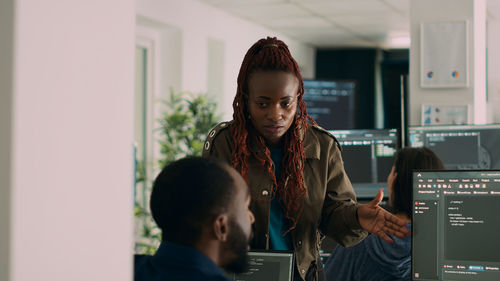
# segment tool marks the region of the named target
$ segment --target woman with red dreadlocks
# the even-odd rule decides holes
[[[389,242],[393,241],[386,234],[403,237],[409,234],[404,222],[379,207],[383,194],[381,190],[374,200],[367,204],[357,204],[352,186],[344,170],[339,145],[335,138],[319,126],[307,113],[303,99],[304,87],[299,68],[285,43],[275,38],[260,39],[249,49],[242,63],[237,82],[237,91],[233,104],[233,121],[223,122],[210,131],[202,153],[206,157],[215,157],[225,160],[238,170],[249,185],[252,198],[251,209],[255,216],[254,235],[251,245],[253,249],[290,250],[295,251],[296,263],[294,280],[325,280],[323,268],[318,257],[322,237],[328,235],[344,246],[351,246],[365,238],[369,231]]]

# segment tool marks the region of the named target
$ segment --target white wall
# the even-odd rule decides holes
[[[213,94],[219,99],[219,105],[224,119],[232,119],[232,103],[236,90],[237,75],[244,55],[251,45],[261,38],[268,36],[276,36],[288,44],[293,55],[301,67],[303,78],[315,78],[315,49],[250,22],[237,18],[211,6],[194,0],[136,0],[138,20],[139,25],[155,26],[151,22],[156,24],[159,34],[171,33],[177,31],[171,38],[171,44],[175,44],[178,53],[174,56],[179,59],[162,60],[162,80],[170,80],[168,85],[161,81],[160,96],[165,96],[168,92],[168,86],[174,86],[176,91],[187,90],[195,92],[206,92],[208,85],[208,45],[211,39],[223,43],[224,54],[223,63],[223,94]],[[180,77],[163,77],[164,72],[180,73]],[[173,43],[176,39],[179,43]]]
[[[421,125],[421,104],[444,104],[455,105],[468,104],[472,105],[471,123],[486,123],[486,59],[485,55],[486,43],[485,25],[486,21],[486,0],[420,0],[418,1],[410,1],[410,32],[411,36],[410,59],[410,83],[409,102],[410,106],[409,125]],[[461,20],[469,20],[469,87],[465,88],[439,89],[423,89],[420,85],[420,22],[438,22],[459,21]]]
[[[500,19],[496,19],[488,22],[488,36],[487,43],[488,41],[487,64],[488,74],[487,78],[488,84],[488,114],[487,118],[488,123],[500,123],[500,102]]]
[[[13,56],[13,64],[0,64],[2,96],[0,104],[2,138],[0,142],[2,217],[0,222],[2,231],[0,259],[2,263],[0,279],[13,281],[44,280],[58,281],[132,280],[132,206],[133,187],[132,172],[134,51],[135,3],[131,0],[91,1],[67,0],[12,0],[0,4],[2,46],[0,54],[0,63]],[[3,25],[4,15],[12,12],[11,3],[15,4],[14,24]],[[7,277],[5,271],[5,243],[9,244],[8,263],[10,269]],[[11,105],[8,98],[12,98],[11,119],[6,109]],[[5,194],[7,199],[10,210],[4,210]],[[11,159],[4,159],[7,150],[11,150]],[[14,30],[14,39],[4,36]],[[4,231],[8,231],[10,235],[4,242]],[[10,224],[3,219],[10,215]],[[7,45],[14,45],[15,49],[9,49]]]

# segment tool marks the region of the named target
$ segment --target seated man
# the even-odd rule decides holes
[[[135,281],[177,280],[190,281],[197,280],[212,281],[219,280],[224,281],[228,280],[219,267],[235,273],[240,273],[246,271],[248,246],[251,234],[251,225],[254,221],[253,215],[249,209],[250,197],[249,191],[245,182],[238,172],[228,165],[219,160],[195,158],[186,158],[168,165],[155,180],[152,192],[150,205],[153,218],[162,231],[162,243],[154,256],[137,255],[135,261]]]

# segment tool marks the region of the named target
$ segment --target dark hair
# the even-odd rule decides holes
[[[407,214],[410,219],[412,215],[412,178],[413,170],[444,170],[445,168],[443,164],[433,151],[425,147],[420,148],[403,148],[397,152],[394,163],[394,168],[397,175],[394,181],[392,192],[393,192],[391,206],[396,213],[403,212]]]
[[[163,169],[154,182],[150,203],[152,215],[156,223],[162,231],[162,240],[193,246],[199,241],[203,228],[219,215],[227,211],[230,203],[235,194],[235,185],[233,177],[230,173],[231,166],[219,160],[193,157],[179,160],[172,163]]]
[[[279,198],[287,198],[286,204],[280,200],[281,205],[287,218],[292,221],[291,230],[297,225],[293,214],[300,215],[303,207],[303,200],[307,191],[304,185],[303,172],[305,157],[301,130],[307,129],[308,123],[316,124],[314,120],[307,114],[305,102],[303,101],[304,85],[298,64],[292,56],[286,44],[275,37],[267,37],[256,42],[247,52],[244,58],[238,75],[237,92],[233,104],[233,124],[231,128],[231,134],[234,146],[232,153],[232,164],[248,183],[248,159],[250,155],[254,156],[273,181],[276,187],[274,191],[279,193]],[[270,154],[263,138],[254,132],[247,119],[249,113],[247,105],[248,93],[248,82],[251,74],[262,71],[279,71],[293,74],[297,77],[299,84],[297,96],[297,113],[291,126],[284,136],[284,149],[285,153],[282,162],[281,179],[276,179]],[[249,150],[250,141],[258,147],[258,151]],[[288,175],[288,185],[285,189],[285,179]]]

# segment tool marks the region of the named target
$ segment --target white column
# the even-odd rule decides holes
[[[472,40],[474,45],[471,51],[474,57],[474,65],[473,70],[475,74],[471,77],[474,79],[472,85],[474,88],[473,92],[474,98],[474,118],[473,120],[474,124],[485,124],[487,120],[487,108],[486,91],[487,87],[486,82],[486,47],[486,23],[487,19],[486,12],[486,0],[475,0],[473,3],[473,36]]]
[[[135,0],[91,1],[69,0],[7,0],[0,3],[0,35],[2,39],[0,50],[0,86],[2,93],[0,105],[2,137],[0,143],[1,218],[0,223],[0,280],[20,281],[45,280],[57,281],[120,280],[132,280],[132,265],[133,243],[132,235],[133,157],[133,117]],[[4,16],[11,12],[15,8],[6,25]]]
[[[479,124],[486,122],[486,31],[486,0],[419,0],[410,2],[410,29],[411,36],[410,59],[410,90],[409,95],[410,125],[421,125],[421,108],[422,104],[454,105],[469,104],[472,111],[470,123]],[[469,68],[469,87],[463,88],[451,88],[437,89],[421,88],[420,83],[420,54],[421,50],[420,41],[420,24],[428,22],[449,22],[469,20],[468,40],[469,56],[468,64]]]
[[[488,52],[487,56],[488,64],[487,62],[488,84],[488,123],[500,123],[500,102],[500,51],[500,19],[494,18],[488,22],[487,33],[488,31],[487,42],[488,46],[487,50]],[[500,2],[496,4],[500,7]]]
[[[0,141],[0,281],[9,281],[10,267],[11,263],[10,258],[11,226],[11,171],[12,155],[11,151],[12,147],[12,127],[13,117],[12,110],[13,88],[13,78],[12,73],[13,67],[14,29],[14,0],[5,0],[0,2],[0,42]]]

